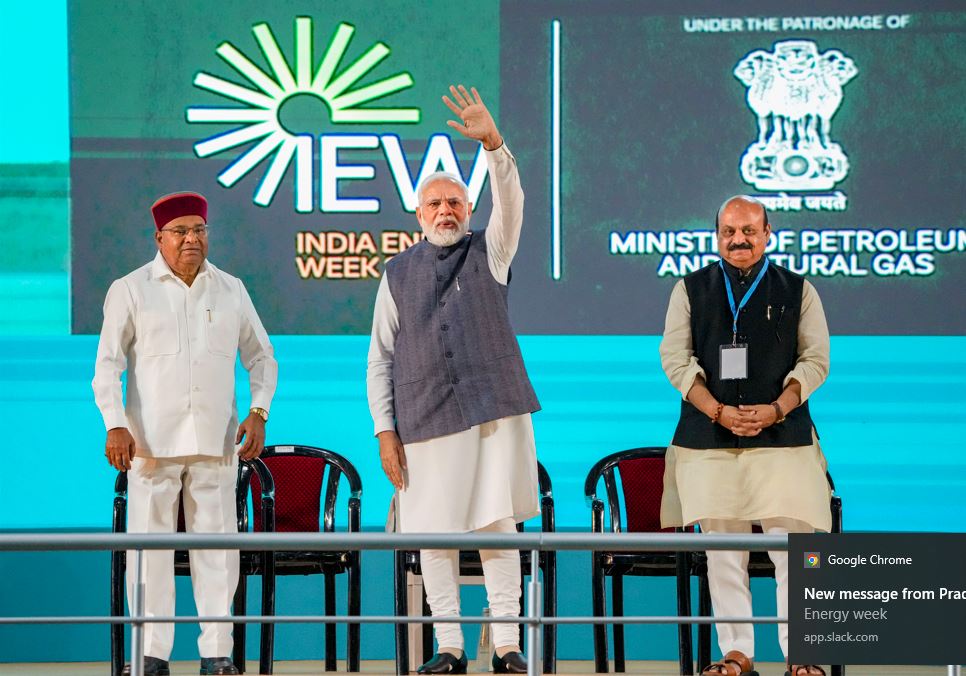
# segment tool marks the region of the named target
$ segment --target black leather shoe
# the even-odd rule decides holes
[[[528,666],[526,660],[519,652],[512,651],[505,654],[502,658],[495,654],[493,655],[492,662],[494,673],[506,673],[523,674],[528,672]]]
[[[420,666],[417,670],[417,674],[467,674],[468,661],[465,652],[458,658],[449,653],[444,652],[435,654],[432,659]]]
[[[201,658],[200,673],[202,676],[211,675],[236,675],[240,673],[229,657],[216,657],[214,658]]]
[[[144,656],[144,668],[143,672],[145,676],[170,676],[170,670],[168,661],[149,656]],[[122,671],[122,676],[130,676],[131,672],[131,668],[130,664],[126,664]]]

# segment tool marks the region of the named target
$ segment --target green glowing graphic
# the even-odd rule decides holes
[[[243,104],[248,107],[188,107],[185,117],[189,123],[241,124],[237,128],[207,138],[195,144],[194,149],[198,157],[208,157],[254,141],[259,141],[239,156],[219,174],[218,179],[224,187],[232,187],[271,154],[275,153],[254,197],[255,205],[269,206],[289,165],[295,162],[295,202],[297,212],[313,211],[313,134],[292,134],[280,123],[279,112],[284,103],[292,97],[306,95],[318,97],[327,105],[332,124],[355,124],[418,123],[421,117],[419,108],[382,108],[364,107],[368,103],[411,87],[414,79],[408,72],[402,72],[353,90],[358,82],[377,67],[390,53],[389,47],[380,42],[373,45],[361,56],[341,71],[337,71],[355,30],[351,24],[343,23],[338,26],[318,67],[313,73],[312,18],[296,17],[294,73],[267,23],[253,26],[253,34],[272,72],[268,74],[229,42],[222,43],[215,52],[256,89],[241,85],[201,71],[194,78],[195,86]]]

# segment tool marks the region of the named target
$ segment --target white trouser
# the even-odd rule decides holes
[[[520,616],[521,577],[521,564],[518,550],[480,550],[488,601],[492,617]],[[460,616],[459,581],[459,552],[455,550],[420,550],[423,581],[432,616]],[[461,625],[450,623],[435,623],[435,634],[438,646],[463,649],[464,643]],[[517,624],[496,623],[491,626],[495,647],[514,646],[519,643],[519,629]],[[513,518],[504,518],[473,532],[482,533],[517,533]]]
[[[719,551],[707,551],[709,588],[715,617],[752,617],[752,600],[747,569],[749,558],[749,551]],[[737,650],[754,659],[754,624],[718,623],[717,627],[719,647],[723,655],[732,650]],[[777,610],[777,616],[788,617],[788,551],[768,551],[769,556],[775,567]],[[761,519],[762,530],[767,534],[809,533],[814,531],[808,523],[788,518]],[[704,519],[699,522],[701,531],[707,533],[751,533],[751,521],[718,519]],[[782,622],[778,627],[778,636],[782,653],[787,659],[788,649],[788,625]]]
[[[237,477],[237,455],[227,457],[191,456],[161,459],[135,457],[128,473],[128,533],[172,533],[177,527],[178,497],[182,490],[186,531],[200,533],[237,533],[235,489]],[[193,593],[198,613],[203,616],[229,615],[240,569],[238,550],[192,550],[189,554]],[[145,585],[144,608],[146,616],[173,616],[175,611],[175,589],[172,550],[144,550],[142,558],[142,579]],[[231,623],[202,623],[198,646],[201,657],[230,656],[233,644]],[[174,625],[170,623],[145,623],[144,628],[144,654],[166,660],[170,657],[174,638]],[[134,555],[130,550],[127,554],[127,586],[129,607],[133,599]]]

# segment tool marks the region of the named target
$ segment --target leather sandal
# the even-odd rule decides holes
[[[710,664],[702,670],[701,675],[740,676],[759,676],[758,672],[754,670],[752,661],[740,651],[734,650],[728,652],[720,661]]]
[[[826,672],[821,666],[815,665],[789,665],[788,669],[785,673],[785,676],[826,676]]]

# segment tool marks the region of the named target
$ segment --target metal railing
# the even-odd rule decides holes
[[[785,617],[624,616],[620,617],[575,616],[565,617],[545,617],[540,614],[543,589],[539,577],[539,552],[555,550],[668,551],[742,550],[754,551],[788,550],[788,535],[753,534],[633,533],[555,533],[527,532],[516,534],[409,534],[337,532],[333,533],[149,534],[120,533],[90,534],[0,534],[0,551],[90,551],[95,550],[134,551],[135,591],[130,616],[0,617],[0,624],[131,624],[131,676],[143,676],[143,625],[148,622],[313,623],[344,622],[378,624],[397,624],[445,622],[466,624],[495,623],[525,624],[527,628],[528,652],[528,675],[542,674],[540,628],[546,624],[681,624],[739,623],[773,624],[787,622]],[[531,551],[531,580],[528,586],[526,614],[520,617],[461,616],[457,617],[360,616],[337,615],[325,616],[244,615],[208,616],[143,616],[144,585],[140,561],[144,550],[166,550],[170,549],[234,549],[250,551],[408,550],[429,549],[514,549]],[[949,666],[949,676],[959,676],[959,667]]]

